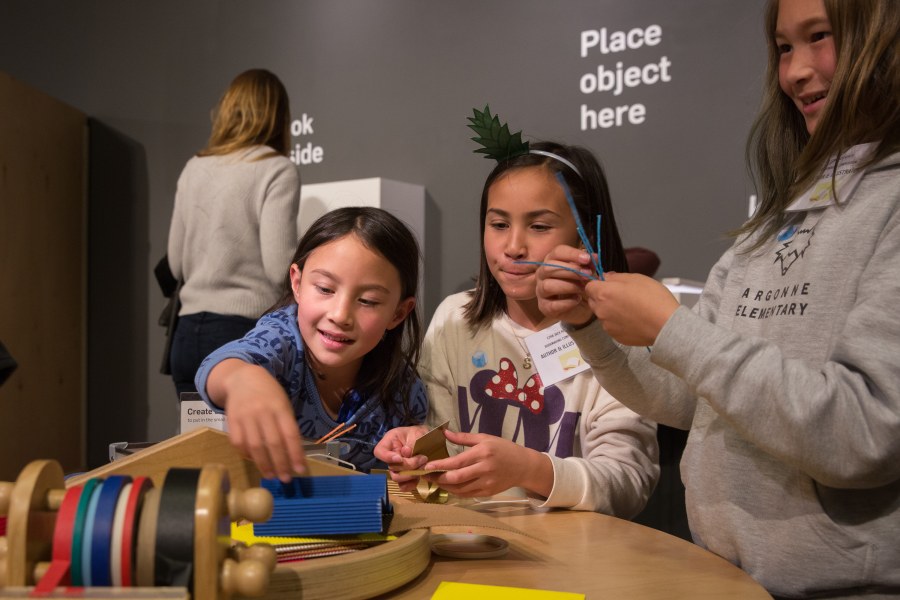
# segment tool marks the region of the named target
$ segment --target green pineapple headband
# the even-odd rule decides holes
[[[554,159],[566,165],[580,177],[580,172],[572,162],[554,153],[530,148],[528,142],[521,139],[521,131],[511,134],[507,124],[501,124],[498,116],[490,114],[489,106],[487,104],[483,112],[473,109],[474,117],[467,117],[471,124],[467,126],[479,135],[470,139],[483,146],[474,152],[483,154],[488,158],[501,162],[525,154],[543,155]]]
[[[554,153],[529,148],[529,143],[521,140],[521,131],[511,135],[508,125],[500,123],[498,116],[491,114],[487,104],[483,112],[473,109],[474,117],[467,117],[471,124],[467,126],[479,135],[471,139],[482,146],[474,151],[485,155],[488,158],[501,162],[525,154],[543,155],[554,159],[568,166],[583,180],[581,173],[570,161]],[[590,256],[596,275],[586,273],[561,265],[543,262],[518,260],[515,264],[526,264],[564,269],[591,280],[605,280],[600,251],[601,231],[601,215],[597,215],[596,226],[596,252],[592,245],[581,222],[576,206],[569,187],[562,172],[556,172],[555,176],[562,188],[576,224],[576,228],[583,245]],[[652,349],[647,347],[648,352]]]
[[[525,154],[535,154],[550,157],[568,166],[582,179],[581,173],[570,161],[554,153],[529,148],[529,143],[521,141],[521,132],[511,134],[508,125],[500,123],[498,116],[491,114],[487,104],[483,113],[474,108],[474,117],[467,117],[471,124],[467,126],[475,131],[479,136],[471,139],[481,145],[475,152],[485,154],[487,158],[500,162]],[[589,275],[564,266],[532,261],[514,261],[518,264],[546,265],[568,270],[591,279],[604,279],[599,252],[600,230],[601,216],[597,215],[597,226],[596,237],[598,248],[596,254],[583,227],[571,192],[562,172],[556,172],[555,175],[563,190],[575,221],[577,230],[583,244],[591,256],[597,276]]]

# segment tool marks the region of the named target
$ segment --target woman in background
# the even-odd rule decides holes
[[[298,241],[297,222],[301,187],[297,167],[288,159],[290,118],[289,99],[281,80],[266,69],[251,69],[236,76],[214,110],[212,134],[206,146],[187,162],[178,182],[168,242],[168,259],[173,275],[181,281],[179,320],[173,335],[170,363],[177,394],[195,391],[193,380],[202,359],[224,344],[241,337],[254,326],[260,315],[279,299],[282,281]]]

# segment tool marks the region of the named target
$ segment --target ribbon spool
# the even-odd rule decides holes
[[[112,585],[112,547],[116,511],[120,495],[124,487],[131,484],[131,476],[113,475],[106,479],[97,494],[98,498],[91,531],[91,547],[90,578],[86,580],[89,585],[108,587]],[[121,572],[120,555],[116,565]],[[121,528],[117,534],[121,539]]]
[[[127,504],[133,484],[129,481],[123,487],[115,506],[110,547],[110,582],[112,586],[118,587],[122,587],[122,545],[124,534],[124,527],[125,515]]]
[[[156,533],[159,512],[160,490],[155,488],[149,490],[145,496],[142,510],[140,514],[135,554],[134,583],[140,587],[150,587],[154,586],[155,570],[155,555]]]
[[[36,461],[25,468],[15,484],[0,482],[0,516],[9,516],[10,536],[0,540],[0,588],[35,586],[32,597],[62,592],[58,588],[67,585],[123,588],[130,585],[191,587],[191,576],[202,575],[204,585],[190,594],[197,600],[223,600],[235,592],[247,597],[262,595],[268,586],[269,574],[275,567],[275,551],[270,547],[250,549],[240,552],[231,549],[230,524],[232,519],[266,520],[271,512],[272,500],[268,492],[259,488],[229,492],[228,470],[218,463],[197,469],[171,469],[161,489],[154,489],[150,478],[121,476],[87,479],[84,484],[66,490],[60,466],[53,461]],[[66,594],[82,595],[86,592],[72,590]]]
[[[91,503],[98,486],[102,485],[102,479],[89,479],[85,484],[77,506],[72,538],[71,563],[71,579],[72,585],[77,587],[85,585],[84,578],[84,558],[86,527]],[[88,532],[87,537],[90,537]]]
[[[136,477],[133,482],[127,497],[123,519],[120,563],[121,573],[118,578],[120,582],[116,582],[117,576],[113,573],[113,585],[131,586],[135,580],[135,575],[137,550],[139,518],[148,492],[153,488],[152,480],[147,477]]]
[[[114,584],[121,585],[122,578],[132,579],[135,529],[138,523],[135,517],[143,497],[152,484],[147,478],[140,478],[133,484],[129,476],[112,476],[105,480],[96,478],[88,480],[83,486],[77,486],[65,491],[56,519],[53,538],[51,563],[34,588],[37,593],[51,592],[60,585],[107,587]],[[127,560],[123,575],[123,555]]]
[[[67,490],[57,515],[57,520],[54,528],[51,565],[48,570],[38,583],[34,591],[39,592],[49,592],[61,585],[67,585],[71,582],[72,538],[74,531],[74,523],[80,498],[83,490],[83,486],[77,486]]]
[[[159,513],[156,531],[154,577],[154,586],[184,586],[192,590],[194,550],[194,514],[199,476],[200,472],[194,469],[180,469],[170,469],[167,474],[160,494]]]

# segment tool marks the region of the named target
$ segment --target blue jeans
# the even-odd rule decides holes
[[[206,312],[180,316],[173,335],[170,357],[171,372],[178,396],[183,392],[196,392],[194,379],[201,362],[211,353],[228,342],[241,338],[256,325],[256,320],[232,315],[224,315]]]

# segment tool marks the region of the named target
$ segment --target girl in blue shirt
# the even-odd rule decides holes
[[[282,299],[241,339],[225,345],[205,359],[196,376],[197,389],[212,407],[225,411],[231,443],[254,460],[265,477],[276,476],[285,481],[305,470],[301,438],[317,440],[342,423],[356,427],[340,439],[350,447],[341,457],[365,471],[377,464],[371,449],[393,427],[424,422],[428,401],[416,371],[421,336],[415,296],[418,279],[419,251],[415,238],[404,224],[384,210],[367,207],[350,207],[333,210],[317,220],[303,236],[291,263]]]

